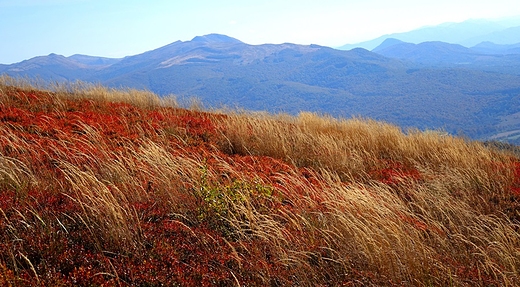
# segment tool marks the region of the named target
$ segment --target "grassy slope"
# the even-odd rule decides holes
[[[294,117],[247,114],[218,114],[168,107],[152,94],[135,91],[118,91],[89,87],[69,91],[45,92],[3,78],[0,87],[0,286],[42,285],[47,286],[289,286],[371,286],[514,286],[519,279],[520,265],[520,163],[513,156],[486,148],[480,144],[431,133],[410,132],[405,135],[397,127],[368,120],[338,120],[304,113]]]

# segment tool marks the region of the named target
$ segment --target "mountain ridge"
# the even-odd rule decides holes
[[[101,57],[78,54],[75,54],[68,57],[67,58],[82,64],[92,66],[107,66],[116,63],[122,59],[114,58]]]

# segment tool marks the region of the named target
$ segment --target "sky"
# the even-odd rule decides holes
[[[470,19],[494,19],[504,17],[520,16],[520,6],[516,0],[427,0],[280,0],[147,0],[0,0],[0,64],[10,64],[34,57],[54,53],[66,56],[81,54],[116,58],[138,54],[161,47],[178,40],[187,41],[196,36],[216,33],[228,35],[249,44],[281,43],[312,44],[334,47],[366,41],[386,34],[409,31],[417,28],[449,22],[460,22]]]

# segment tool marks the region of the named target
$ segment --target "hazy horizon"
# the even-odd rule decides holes
[[[204,0],[186,2],[150,1],[145,4],[137,0],[117,1],[85,0],[48,0],[44,1],[28,0],[14,1],[0,0],[0,36],[3,40],[0,50],[0,64],[9,64],[52,53],[68,56],[75,54],[117,58],[142,53],[168,44],[178,40],[187,41],[194,37],[213,33],[224,34],[250,44],[278,43],[313,44],[334,47],[370,40],[386,34],[405,32],[427,26],[432,26],[448,22],[462,22],[469,19],[493,19],[520,16],[520,4],[513,8],[508,0],[495,0],[492,5],[487,1],[476,1],[469,5],[464,1],[444,0],[433,3],[420,3],[416,1],[400,0],[389,3],[382,0],[374,0],[358,3],[350,1],[326,0],[321,2],[288,0],[281,3],[270,1],[253,1],[243,2],[227,0],[216,2]]]

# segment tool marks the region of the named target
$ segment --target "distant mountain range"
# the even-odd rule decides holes
[[[435,26],[421,28],[407,32],[384,35],[375,39],[359,43],[351,44],[347,44],[337,48],[343,50],[349,50],[355,48],[362,48],[371,50],[378,46],[387,39],[391,38],[400,40],[405,42],[417,44],[424,42],[437,41],[461,45],[469,48],[478,45],[483,42],[490,42],[500,45],[506,45],[520,43],[520,16],[511,18],[498,20],[470,20],[459,23],[446,23]]]
[[[520,144],[520,60],[519,45],[501,45],[482,43],[471,48],[441,42],[407,43],[401,40],[387,39],[372,51],[359,48],[346,51],[315,45],[280,44],[250,45],[225,35],[212,34],[196,37],[190,41],[178,41],[154,50],[120,59],[114,59],[76,55],[68,57],[52,54],[9,65],[0,65],[0,72],[17,77],[36,77],[48,81],[67,81],[80,80],[118,87],[148,89],[161,95],[174,94],[181,98],[195,96],[208,106],[225,106],[273,112],[297,113],[304,110],[344,117],[361,116],[392,122],[405,128],[442,129],[453,134],[462,134],[475,139],[498,139]]]

